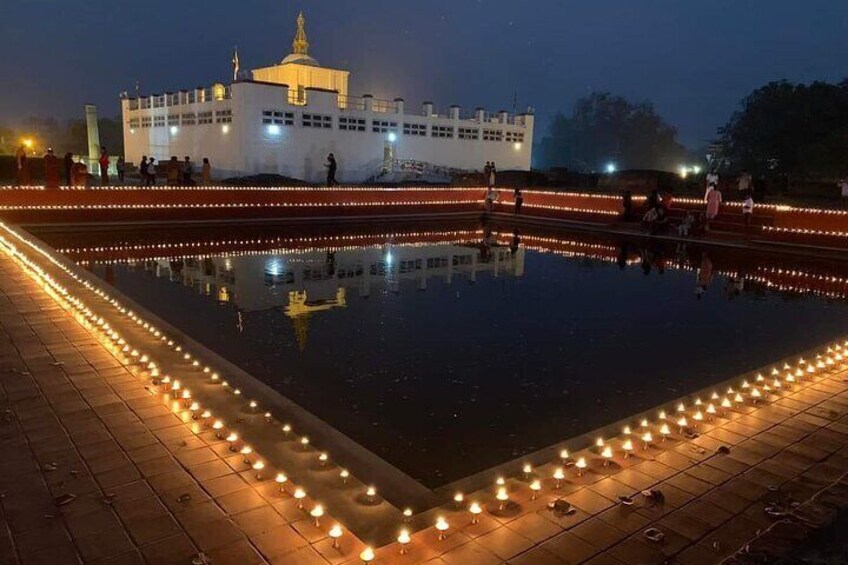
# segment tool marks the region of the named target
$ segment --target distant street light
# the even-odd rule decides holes
[[[608,163],[606,166],[606,171],[608,174],[612,174],[616,172],[617,168],[615,164],[613,163]]]

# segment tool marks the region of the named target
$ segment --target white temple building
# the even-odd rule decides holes
[[[367,94],[357,98],[348,94],[349,71],[321,66],[310,54],[303,15],[298,16],[293,52],[276,65],[252,70],[248,80],[235,67],[233,84],[122,99],[122,107],[125,159],[137,165],[144,154],[160,161],[188,156],[198,165],[204,157],[210,159],[215,178],[263,174],[277,174],[316,183],[325,180],[327,155],[333,152],[338,164],[337,179],[344,184],[373,180],[387,181],[444,176],[454,171],[481,170],[486,161],[494,161],[499,170],[530,170],[534,118],[532,114],[489,113],[480,107],[468,114],[456,105],[440,115],[432,102],[425,102],[417,112],[405,107],[404,99],[378,100]]]

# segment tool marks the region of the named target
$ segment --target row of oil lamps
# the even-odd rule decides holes
[[[732,409],[766,400],[803,379],[824,373],[845,365],[848,348],[848,341],[843,344],[833,345],[810,361],[799,359],[793,368],[787,362],[780,368],[774,367],[768,377],[759,374],[750,382],[744,379],[737,388],[729,387],[724,394],[713,392],[707,402],[697,399],[689,410],[681,402],[673,413],[659,412],[657,421],[652,424],[645,418],[636,430],[626,426],[617,441],[620,454],[626,459],[639,450],[647,450],[658,437],[663,441],[674,433],[671,429],[676,428],[680,434],[716,417],[727,416]],[[19,262],[48,293],[66,306],[83,325],[102,334],[107,347],[127,364],[143,367],[177,413],[188,414],[205,429],[212,430],[219,439],[227,442],[230,450],[241,454],[260,480],[264,478],[265,464],[241,438],[237,432],[228,427],[208,410],[204,410],[179,381],[159,374],[158,366],[146,355],[131,347],[120,334],[32,260],[18,250],[14,243],[0,236],[6,252]],[[59,261],[6,226],[2,226],[7,232],[46,257],[70,276],[101,297],[134,322],[182,355],[183,359],[208,376],[211,382],[218,382],[236,397],[241,397],[241,390],[230,386],[208,367],[200,368],[200,362],[158,330],[86,280],[79,277]],[[559,464],[553,471],[554,490],[559,490],[567,479],[566,469],[573,465],[579,478],[589,466],[586,456],[572,458],[568,450],[563,448],[558,455]],[[615,456],[614,441],[597,438],[595,449],[607,467]],[[498,477],[495,486],[495,498],[498,502],[498,510],[503,511],[511,501],[504,477]],[[438,516],[434,525],[441,540],[446,538],[450,525],[445,516]],[[472,524],[476,524],[483,509],[479,502],[472,500],[467,505]],[[308,512],[317,527],[326,513],[323,504],[315,504]],[[412,540],[409,530],[404,527],[397,539],[403,553],[407,552]],[[339,539],[344,533],[341,525],[335,523],[328,532],[335,548],[340,550]],[[291,495],[297,502],[297,507],[304,511],[305,490],[297,486]],[[536,477],[529,484],[532,500],[543,490],[542,481]],[[278,472],[274,479],[280,486],[280,493],[287,493],[288,476]],[[364,563],[370,563],[376,557],[372,547],[366,547],[359,556]],[[377,489],[369,485],[364,493],[370,504],[376,500]],[[457,492],[453,499],[459,509],[465,505],[465,495]],[[528,464],[522,468],[525,479],[531,479],[534,469]],[[345,468],[338,475],[344,484],[349,480],[350,474]],[[299,439],[302,448],[308,449],[310,444],[308,436]],[[322,465],[329,461],[329,455],[323,451],[318,457]],[[257,402],[251,400],[247,406],[254,411],[258,410]],[[404,515],[408,522],[413,513],[411,509],[404,509]],[[292,434],[291,425],[281,427],[284,434]],[[266,413],[265,417],[270,421],[273,415]]]

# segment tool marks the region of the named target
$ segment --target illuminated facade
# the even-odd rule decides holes
[[[215,178],[268,173],[319,183],[325,176],[326,155],[333,152],[338,162],[337,179],[342,182],[390,179],[391,175],[422,175],[430,171],[442,172],[480,170],[486,161],[494,161],[500,170],[530,170],[534,118],[532,113],[512,115],[504,111],[492,114],[480,108],[467,115],[456,105],[440,115],[429,101],[422,104],[420,112],[408,113],[403,99],[378,100],[369,95],[358,97],[348,95],[348,71],[324,67],[309,55],[304,20],[300,15],[292,53],[276,65],[252,70],[251,78],[211,87],[122,99],[125,157],[130,162],[139,163],[143,154],[160,161],[188,155],[198,164],[203,157],[210,158]]]

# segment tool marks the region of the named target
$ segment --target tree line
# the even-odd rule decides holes
[[[0,125],[0,154],[12,154],[28,139],[32,144],[31,151],[38,155],[43,155],[50,146],[57,156],[69,152],[78,155],[88,155],[87,127],[85,119],[60,120],[53,118],[29,117],[14,125]],[[123,155],[123,135],[121,118],[102,118],[97,119],[101,145],[107,148],[111,155]]]
[[[758,177],[840,178],[848,175],[848,79],[839,83],[815,82],[808,85],[777,80],[755,90],[744,99],[725,125],[720,128],[709,150],[704,149],[693,156],[704,166],[732,172],[746,171]],[[537,161],[542,168],[562,167],[581,172],[601,172],[608,161],[624,169],[650,169],[674,171],[688,159],[689,153],[677,139],[677,129],[657,114],[651,102],[634,102],[607,92],[600,92],[578,99],[569,115],[557,114],[538,146]]]

